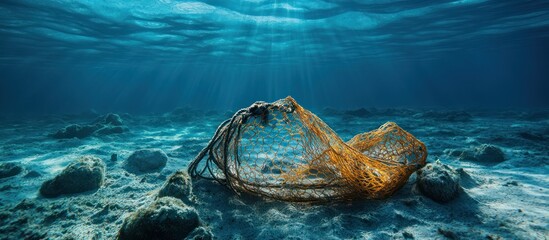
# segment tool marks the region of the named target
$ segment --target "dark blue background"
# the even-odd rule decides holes
[[[546,39],[523,41],[521,45],[473,49],[445,53],[433,59],[422,60],[381,58],[342,62],[320,63],[312,65],[306,63],[249,65],[242,64],[164,63],[139,62],[120,64],[110,64],[90,61],[82,62],[57,62],[50,64],[5,64],[0,66],[0,112],[50,113],[55,112],[80,112],[94,109],[100,112],[113,111],[136,112],[164,112],[179,106],[187,106],[223,110],[244,107],[257,100],[271,101],[291,95],[304,105],[314,109],[329,106],[346,109],[364,106],[387,107],[427,106],[450,107],[549,107],[549,49]]]

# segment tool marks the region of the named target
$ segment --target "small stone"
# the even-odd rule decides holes
[[[437,160],[433,163],[429,163],[422,169],[418,170],[417,185],[420,191],[426,196],[437,202],[443,203],[448,202],[458,196],[460,185],[460,177],[458,172]]]
[[[58,175],[55,178],[45,181],[40,188],[40,193],[45,197],[56,197],[63,194],[81,193],[99,188],[104,183],[105,173],[105,165],[99,158],[91,156],[84,156],[71,163]]]
[[[162,169],[166,164],[168,157],[162,150],[158,149],[143,149],[133,152],[128,158],[126,162],[126,169],[133,172],[150,172]]]
[[[198,215],[195,209],[186,205],[181,201],[175,198],[169,197],[164,197],[158,199],[150,205],[140,209],[126,218],[118,234],[118,239],[122,240],[145,239],[183,239],[196,229],[201,224]]]
[[[175,173],[169,177],[169,178],[161,188],[159,191],[158,196],[159,198],[167,196],[177,198],[181,200],[186,203],[190,203],[192,195],[192,191],[191,182],[190,178],[187,172],[183,170],[180,170]]]
[[[507,182],[503,185],[506,186],[518,186],[519,185],[517,181],[510,181],[508,182]]]
[[[0,163],[0,179],[14,176],[19,174],[23,170],[22,167],[14,163]]]

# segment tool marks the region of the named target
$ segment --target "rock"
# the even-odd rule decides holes
[[[418,171],[417,181],[417,185],[420,191],[426,196],[437,202],[443,203],[448,202],[457,197],[460,189],[460,177],[458,172],[438,160],[433,163],[430,163]]]
[[[416,117],[434,119],[432,120],[437,120],[451,122],[467,122],[471,120],[472,116],[468,113],[464,111],[429,111],[424,113],[413,115]]]
[[[23,169],[22,167],[14,163],[0,163],[0,179],[9,177],[14,176],[20,174]]]
[[[538,142],[539,141],[544,141],[545,139],[544,135],[532,133],[526,132],[520,132],[516,134],[521,138],[525,139]]]
[[[460,179],[460,186],[464,187],[465,188],[471,188],[476,187],[480,185],[478,181],[476,180],[468,173],[462,168],[459,168],[455,170],[459,173]]]
[[[115,126],[122,126],[123,124],[123,122],[120,116],[116,114],[110,113],[106,115],[105,119],[105,123],[108,124]]]
[[[127,131],[127,128],[126,128],[122,126],[113,126],[107,125],[100,128],[95,131],[95,134],[102,136],[107,135],[118,134],[123,133]]]
[[[175,173],[169,177],[169,178],[161,188],[158,193],[158,197],[160,198],[168,196],[176,198],[181,200],[186,203],[190,203],[192,198],[192,193],[191,180],[187,172],[183,170],[180,170]]]
[[[407,231],[403,231],[405,232],[402,232],[403,237],[406,239],[414,239],[414,238],[413,234]]]
[[[196,229],[201,224],[198,215],[195,209],[186,205],[178,199],[170,197],[164,197],[158,199],[149,206],[139,209],[124,220],[124,222],[118,234],[118,239],[122,240],[133,239],[183,239]]]
[[[447,149],[444,151],[448,156],[456,157],[460,160],[470,160],[485,163],[496,163],[505,161],[505,156],[502,150],[498,147],[493,145],[487,144],[483,144],[479,146],[467,149],[455,149],[453,150]]]
[[[133,172],[149,172],[158,170],[163,168],[166,164],[168,157],[162,150],[158,149],[142,149],[137,151],[136,151],[130,155],[126,161],[126,169]]]
[[[345,111],[345,114],[348,115],[355,117],[367,117],[372,116],[372,113],[367,110],[364,108],[358,108],[360,109],[352,110]]]
[[[42,176],[43,175],[38,172],[34,170],[32,170],[28,172],[24,177],[25,178],[34,178]]]
[[[123,122],[119,115],[110,113],[103,117],[100,117],[91,123],[85,125],[73,124],[69,125],[53,134],[49,136],[59,139],[76,138],[82,139],[90,136],[95,134],[101,136],[105,135],[118,134],[123,133],[128,131],[127,127],[123,126]]]
[[[460,160],[476,160],[475,151],[474,149],[446,149],[444,152],[449,156],[455,157],[459,159]]]
[[[438,228],[437,232],[449,239],[458,239],[458,238],[457,234],[453,231],[449,229]]]
[[[495,146],[487,144],[484,144],[478,147],[477,148],[475,154],[475,158],[477,161],[484,162],[501,162],[505,160],[504,154],[502,150],[499,148]]]
[[[118,154],[114,153],[112,154],[111,155],[110,160],[113,161],[117,161],[118,158]]]
[[[63,194],[81,193],[99,188],[104,183],[105,173],[105,166],[101,159],[91,156],[84,156],[71,163],[58,175],[52,179],[45,181],[40,188],[40,193],[45,197],[56,197]]]
[[[95,125],[86,125],[82,126],[77,124],[72,124],[58,131],[54,134],[51,136],[58,139],[77,138],[81,139],[87,137],[91,135],[97,130],[97,126]]]
[[[211,240],[213,237],[213,235],[210,230],[204,227],[197,227],[194,231],[189,234],[185,239],[188,240]]]

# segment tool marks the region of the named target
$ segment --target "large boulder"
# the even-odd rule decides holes
[[[51,179],[44,182],[40,189],[40,194],[45,197],[56,197],[63,194],[68,194],[79,193],[97,189],[104,183],[105,175],[105,165],[100,158],[92,156],[84,156],[69,164],[60,174]]]
[[[449,202],[457,196],[461,187],[460,184],[460,174],[449,166],[444,164],[438,160],[433,163],[428,164],[417,172],[417,185],[421,193],[435,201],[442,203]]]
[[[158,149],[142,149],[134,152],[130,155],[126,161],[126,169],[132,172],[142,173],[156,171],[161,169],[167,164],[168,157],[162,150]]]
[[[183,239],[193,232],[200,224],[199,216],[195,209],[186,205],[178,199],[170,197],[164,197],[158,199],[148,206],[140,209],[126,218],[118,234],[118,239],[122,240],[149,239],[153,240],[158,239],[163,239],[167,240],[176,239]]]
[[[9,177],[14,176],[22,172],[22,167],[14,163],[0,163],[0,179]]]
[[[183,170],[179,170],[168,178],[168,179],[160,189],[158,193],[158,198],[164,197],[168,197],[166,196],[177,198],[181,200],[186,203],[190,203],[192,198],[192,193],[191,180],[187,172]]]

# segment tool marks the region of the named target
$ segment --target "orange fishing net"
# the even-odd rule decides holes
[[[346,143],[328,126],[319,118],[299,105],[293,98],[288,97],[272,103],[258,102],[247,108],[239,110],[232,118],[227,120],[220,125],[207,147],[203,149],[189,166],[189,172],[192,178],[199,177],[216,180],[238,193],[243,192],[288,201],[323,201],[362,198],[378,199],[390,196],[403,185],[414,171],[424,166],[427,152],[424,144],[392,122],[386,123],[376,130],[357,135]]]

